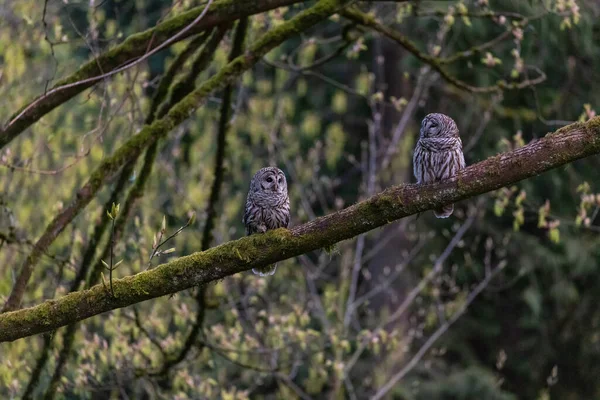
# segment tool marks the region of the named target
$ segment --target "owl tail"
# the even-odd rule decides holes
[[[448,204],[450,205],[445,205],[438,209],[434,210],[434,215],[438,218],[448,218],[453,212],[454,208],[453,204]]]
[[[274,274],[276,270],[277,264],[276,262],[275,264],[273,264],[258,268],[253,268],[252,271],[255,274],[261,276],[270,276]]]

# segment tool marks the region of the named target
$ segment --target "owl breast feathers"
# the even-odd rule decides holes
[[[419,184],[431,183],[447,179],[455,175],[465,167],[465,163],[459,131],[453,119],[443,114],[433,113],[426,116],[422,121],[419,138],[414,152],[413,163],[414,174]],[[454,206],[451,203],[433,211],[437,218],[447,218],[452,214]]]
[[[266,167],[257,171],[251,181],[249,190],[246,202],[244,215],[242,220],[246,228],[246,234],[263,233],[268,230],[275,229],[282,227],[288,227],[290,219],[290,207],[285,174],[279,168],[273,167]],[[261,268],[253,269],[254,273],[262,276],[275,274],[276,264]]]

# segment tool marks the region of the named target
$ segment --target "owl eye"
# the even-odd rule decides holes
[[[269,177],[265,180],[270,183],[273,182],[273,178],[271,177]]]
[[[278,183],[281,183],[282,182],[282,178],[280,178],[282,177],[278,178]]]

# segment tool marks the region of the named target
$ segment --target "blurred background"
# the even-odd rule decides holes
[[[429,212],[406,218],[335,246],[281,262],[273,277],[260,278],[246,271],[219,282],[100,315],[52,333],[0,344],[0,398],[262,399],[589,399],[600,398],[600,217],[600,159],[592,156],[513,186],[458,203],[451,218],[439,221]],[[123,262],[114,273],[119,278],[145,270],[165,216],[164,238],[197,217],[162,249],[175,249],[151,259],[153,265],[243,236],[242,215],[250,178],[261,166],[276,165],[287,174],[294,226],[341,209],[393,185],[412,182],[412,152],[423,116],[438,111],[454,118],[460,130],[468,165],[520,146],[572,122],[589,120],[600,107],[600,4],[594,0],[477,0],[357,2],[355,11],[371,15],[380,27],[388,27],[400,41],[344,15],[336,15],[274,49],[232,87],[227,129],[222,130],[223,91],[213,93],[206,104],[158,143],[156,158],[142,156],[110,181],[46,251],[36,267],[22,305],[30,306],[100,282],[111,226],[106,211],[113,199],[123,207],[134,188],[141,186],[114,246],[115,258]],[[235,26],[228,26],[221,38],[208,31],[203,47],[197,36],[175,44],[133,67],[101,82],[51,112],[0,151],[0,304],[8,297],[19,268],[52,218],[70,203],[97,166],[144,126],[159,84],[176,60],[185,61],[175,80],[191,71],[195,56],[213,41],[217,50],[195,81],[201,83],[226,65],[234,40]],[[4,123],[23,106],[85,63],[129,37],[205,3],[197,1],[4,1],[0,1],[0,120]],[[246,45],[315,3],[308,1],[249,17]],[[222,162],[221,196],[208,213],[211,193],[219,158]],[[499,80],[520,86],[515,91],[496,86]],[[207,214],[216,216],[207,229]],[[145,175],[144,165],[155,166]]]

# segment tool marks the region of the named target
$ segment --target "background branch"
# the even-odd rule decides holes
[[[14,114],[0,130],[0,149],[9,143],[23,131],[55,108],[98,82],[97,77],[119,68],[169,40],[201,14],[206,6],[202,5],[180,15],[164,21],[155,27],[129,37],[121,44],[91,60],[74,73],[59,82],[50,90],[30,103]],[[241,17],[259,13],[300,2],[300,0],[259,0],[253,1],[221,0],[212,4],[206,16],[191,29],[179,37],[180,40],[226,22],[232,22]]]
[[[399,32],[378,22],[375,18],[356,9],[352,8],[347,8],[340,12],[342,16],[359,24],[367,26],[389,38],[399,44],[421,61],[429,65],[451,84],[465,91],[475,93],[496,93],[505,90],[515,90],[530,87],[542,83],[546,78],[545,73],[539,69],[532,67],[537,73],[537,77],[517,82],[508,82],[505,80],[500,80],[494,85],[480,87],[471,85],[451,75],[443,66],[456,61],[465,57],[473,55],[497,43],[495,39],[489,44],[474,47],[471,51],[461,52],[446,59],[441,58],[428,55],[420,51],[415,44]],[[502,36],[497,37],[498,41],[506,39],[510,35]],[[520,24],[525,25],[527,20],[525,20]]]

